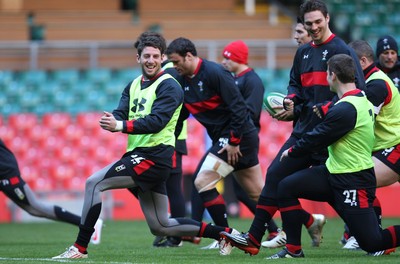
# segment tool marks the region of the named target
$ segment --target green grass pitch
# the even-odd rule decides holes
[[[227,264],[238,263],[242,264],[247,263],[314,263],[353,264],[360,263],[364,264],[373,263],[400,263],[400,252],[396,252],[388,256],[374,257],[365,256],[365,251],[351,251],[343,250],[338,242],[343,232],[343,222],[337,218],[330,218],[325,226],[323,242],[319,248],[311,248],[310,239],[305,229],[303,229],[303,246],[306,258],[302,259],[289,259],[265,260],[265,257],[277,252],[280,249],[262,249],[257,256],[250,256],[237,249],[233,250],[230,256],[220,256],[217,250],[201,250],[200,247],[207,245],[213,241],[209,239],[202,239],[201,244],[197,245],[186,242],[180,248],[152,248],[153,237],[144,221],[106,221],[102,231],[101,244],[97,245],[90,245],[88,249],[89,258],[80,260],[51,260],[51,257],[61,253],[74,242],[77,234],[77,228],[71,225],[56,222],[22,223],[0,224],[0,263],[21,263],[25,264],[32,263],[110,263],[114,264],[127,263],[203,263],[207,264],[216,263]],[[252,219],[230,219],[230,225],[240,231],[247,231]],[[384,219],[383,223],[384,227],[394,224],[400,224],[400,219]]]

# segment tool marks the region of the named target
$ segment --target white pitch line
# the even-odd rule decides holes
[[[71,262],[77,263],[76,261],[68,259],[57,259],[39,258],[8,258],[0,257],[0,262],[3,261],[43,261],[56,262],[69,263],[73,263]],[[131,262],[110,262],[104,261],[106,262],[86,260],[78,263],[96,263],[115,264],[134,264]]]

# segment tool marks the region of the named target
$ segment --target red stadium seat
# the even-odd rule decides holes
[[[17,134],[24,135],[26,131],[38,123],[38,116],[32,113],[21,113],[19,114],[12,114],[8,116],[8,125],[12,127],[16,130]]]
[[[268,131],[269,123],[273,120],[271,116],[266,111],[262,111],[261,113],[260,120],[260,125],[261,127],[260,131],[260,135],[264,135],[268,134]]]
[[[70,114],[65,112],[56,112],[54,113],[45,113],[42,117],[42,123],[47,126],[49,126],[56,129],[64,127],[69,124],[72,123],[72,118]]]
[[[197,135],[203,138],[204,138],[205,128],[194,118],[191,117],[187,119],[187,132],[188,136],[191,135]]]
[[[121,133],[114,133],[114,138],[112,141],[114,151],[115,150],[120,151],[120,156],[122,156],[126,151],[128,136],[127,134]]]
[[[6,145],[6,146],[10,145],[12,140],[15,136],[16,132],[15,132],[14,128],[11,127],[4,124],[3,126],[0,126],[0,139],[3,140]]]
[[[52,156],[48,155],[48,153],[46,152],[41,159],[37,161],[37,168],[41,171],[41,175],[45,177],[51,177],[50,172],[50,170],[51,168],[59,165],[59,161]]]
[[[58,148],[54,149],[54,152],[55,156],[54,157],[64,164],[73,165],[78,158],[80,154],[80,150],[74,146],[67,146],[65,145]]]
[[[22,165],[24,166],[20,166],[20,170],[21,176],[25,182],[29,185],[32,190],[37,190],[36,181],[40,176],[40,174],[39,169],[35,166],[30,166]]]
[[[14,154],[19,162],[21,160],[25,157],[26,150],[30,148],[30,142],[28,138],[23,136],[15,136],[9,143],[7,146]]]
[[[44,151],[41,149],[37,147],[31,147],[27,149],[26,148],[24,155],[20,157],[17,157],[18,160],[21,160],[20,166],[37,166],[40,164],[40,160],[44,157]]]
[[[194,174],[198,165],[200,161],[200,159],[196,157],[188,155],[184,155],[182,158],[182,167],[183,175],[190,174]]]
[[[109,131],[103,130],[105,129],[100,129],[100,130],[97,134],[97,136],[98,144],[105,145],[112,144],[112,143],[116,138],[118,134],[122,134],[120,133],[113,133]]]
[[[44,176],[39,176],[39,177],[35,179],[34,184],[36,190],[42,192],[47,192],[54,191],[54,182],[52,179],[52,178]]]
[[[78,158],[75,163],[74,168],[75,166],[76,176],[85,179],[87,179],[98,167],[97,163],[94,160],[85,158]]]
[[[192,118],[188,118],[187,121],[187,137],[186,141],[188,150],[188,155],[192,158],[197,159],[197,162],[199,162],[201,157],[202,157],[206,150],[206,144],[205,140],[206,136],[206,131],[205,129],[196,119]]]
[[[66,144],[65,143],[59,136],[52,135],[45,139],[41,142],[40,146],[46,153],[46,154],[50,156],[55,155],[55,152]]]
[[[92,158],[96,161],[97,161],[99,166],[103,167],[114,161],[118,160],[122,155],[122,153],[118,154],[118,155],[115,153],[110,149],[104,146],[96,146],[98,147],[94,148],[92,154],[89,156]]]
[[[93,155],[94,150],[98,145],[98,141],[96,137],[87,135],[83,135],[79,140],[75,146],[80,150],[80,157],[89,157],[92,155]]]
[[[65,189],[66,185],[69,185],[66,183],[74,177],[74,170],[71,166],[63,164],[61,164],[57,166],[52,166],[50,169],[50,175],[52,179],[53,179],[55,184],[55,188],[60,189]]]
[[[71,144],[74,146],[79,145],[79,143],[81,139],[84,135],[84,128],[76,124],[71,123],[73,124],[68,124],[61,132],[60,130],[60,135],[66,142]]]
[[[103,130],[105,132],[101,132],[98,136],[97,141],[97,145],[100,145],[107,148],[110,153],[114,156],[120,158],[126,151],[127,141],[128,135],[123,133],[111,133],[107,131]]]
[[[96,112],[82,112],[77,114],[76,119],[76,124],[77,124],[84,128],[84,131],[86,135],[96,135],[102,130],[100,126],[99,125],[99,121],[102,115],[102,113]]]
[[[28,130],[27,130],[25,135],[28,137],[32,144],[33,145],[38,146],[43,144],[43,141],[47,140],[47,139],[51,134],[51,130],[50,130],[46,127],[40,124],[36,124]]]
[[[68,181],[64,181],[63,187],[68,190],[71,191],[81,193],[83,193],[85,189],[85,185],[86,179],[82,177],[74,176],[72,178],[67,180]]]
[[[70,114],[68,113],[64,113],[60,112],[58,113],[47,113],[43,115],[42,120],[42,124],[47,127],[57,132],[58,132],[65,129],[68,125],[72,123],[72,119]]]
[[[55,165],[56,162],[52,161],[52,159],[47,160],[42,158],[39,163],[35,166],[32,165],[26,166],[23,164],[20,166],[22,178],[26,181],[33,190],[42,192],[43,191],[45,192],[50,191],[54,191],[54,182],[49,173],[50,168]],[[44,167],[43,164],[47,164]]]

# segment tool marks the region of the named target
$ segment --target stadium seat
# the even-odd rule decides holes
[[[17,114],[22,112],[21,109],[21,108],[18,104],[14,103],[7,103],[3,105],[0,105],[0,109],[2,114],[6,117],[12,114]]]
[[[90,68],[92,69],[88,69],[83,72],[83,78],[89,80],[94,83],[104,83],[110,80],[111,79],[112,73],[110,69],[106,68]]]
[[[400,16],[395,12],[386,12],[383,14],[381,14],[381,20],[383,20],[383,22],[382,23],[388,26],[395,26],[397,27],[400,23]],[[399,5],[400,7],[400,2]],[[397,35],[399,35],[398,33]]]
[[[19,104],[23,112],[35,112],[35,110],[36,106],[41,104],[41,96],[36,91],[32,90],[28,90],[21,94],[19,98],[17,103]]]
[[[66,127],[72,123],[72,118],[70,114],[66,112],[60,112],[56,113],[47,113],[42,116],[42,124],[48,128],[57,132],[57,133],[62,131],[66,129]]]
[[[123,153],[116,153],[109,148],[105,146],[102,146],[96,145],[96,147],[90,148],[88,153],[90,158],[94,160],[100,168],[102,168],[112,162],[117,160],[121,157]]]
[[[198,165],[200,161],[201,160],[196,157],[194,157],[190,155],[184,155],[182,158],[182,169],[183,175],[192,174],[194,174]]]
[[[98,143],[98,141],[97,136],[92,135],[84,132],[82,136],[79,139],[79,141],[77,147],[79,147],[83,150],[81,151],[86,151],[83,149],[88,149],[92,147],[97,145]]]
[[[50,157],[54,157],[57,150],[58,149],[62,148],[65,144],[66,143],[62,140],[60,138],[58,135],[50,135],[50,136],[42,141],[40,145],[40,146],[44,152],[45,151],[48,156]]]
[[[25,134],[26,136],[30,141],[32,145],[32,146],[36,147],[37,146],[41,146],[43,143],[43,141],[47,140],[47,139],[52,133],[51,129],[41,124],[36,124],[33,126],[28,130],[27,130]]]
[[[73,178],[74,176],[74,171],[72,167],[72,166],[67,165],[63,164],[59,164],[58,166],[54,166],[50,168],[50,176],[55,184],[55,188],[58,189],[63,189],[67,186],[67,182]]]
[[[271,122],[272,118],[267,111],[263,111],[261,112],[260,121],[260,137],[264,136],[268,136],[269,130],[268,132],[269,123]]]
[[[114,151],[115,155],[119,156],[120,157],[126,152],[127,142],[128,135],[123,133],[113,133],[111,134],[112,138],[112,141],[109,142],[112,143],[105,146],[107,146]]]
[[[59,135],[68,143],[72,144],[74,146],[79,146],[81,138],[83,137],[84,133],[84,129],[80,126],[74,123],[69,123],[60,133]]]
[[[62,91],[60,90],[52,94],[52,102],[54,105],[56,111],[61,112],[69,112],[69,109],[74,105],[79,104],[82,102],[78,102],[73,93],[71,93],[68,91]]]
[[[88,105],[84,103],[77,103],[77,104],[70,105],[68,109],[65,109],[65,111],[68,111],[72,116],[76,117],[78,114],[92,111],[94,110],[90,109]]]
[[[289,83],[289,76],[285,77],[287,78],[279,78],[277,77],[272,81],[265,84],[265,93],[272,92],[278,92],[282,93],[286,95],[287,93],[287,87]]]
[[[62,84],[76,84],[80,78],[80,73],[78,69],[58,69],[60,70],[56,70],[50,73],[51,79],[52,79]]]
[[[205,143],[206,133],[205,128],[194,118],[191,117],[187,119],[187,137],[186,141],[188,150],[188,156],[197,160],[197,162],[198,162],[205,152],[206,148],[206,141]]]
[[[110,99],[107,95],[103,90],[91,90],[93,91],[89,91],[86,95],[82,97],[83,101],[83,103],[88,105],[89,109],[91,109],[91,111],[96,111],[96,110],[100,112],[106,110],[110,111],[116,107],[118,103],[118,101],[117,100],[113,102],[112,103],[114,107],[108,110],[106,106]]]
[[[113,74],[113,79],[125,84],[126,85],[141,74],[141,69],[138,67],[134,68],[127,68],[115,70],[115,71]]]
[[[0,85],[7,85],[12,81],[14,80],[14,75],[13,71],[7,70],[0,70]]]
[[[1,91],[0,96],[0,113],[4,113],[1,110],[2,110],[1,107],[2,106],[6,104],[8,100],[7,95],[8,94],[6,94],[2,92]],[[0,86],[0,90],[3,91],[2,86]]]
[[[0,125],[0,138],[6,145],[7,146],[9,145],[12,139],[16,136],[16,132],[15,132],[14,128],[11,127],[6,124],[2,125]]]
[[[44,149],[41,150],[44,152],[44,153],[43,157],[39,160],[37,161],[36,166],[39,170],[41,172],[41,176],[46,177],[50,177],[50,170],[51,168],[59,165],[59,161],[52,156],[52,154],[48,152]]]
[[[54,157],[58,160],[64,164],[72,166],[79,157],[80,155],[80,151],[76,146],[68,145],[64,145],[57,148],[54,151]]]
[[[85,180],[89,177],[94,173],[103,168],[104,166],[98,163],[97,161],[90,159],[79,158],[75,164],[76,170],[76,176],[78,176]]]
[[[289,80],[291,68],[279,68],[281,69],[277,69],[276,72],[278,78],[283,78]]]
[[[29,186],[33,191],[37,191],[39,186],[37,184],[37,180],[40,176],[39,168],[35,166],[29,165],[31,166],[26,165],[22,165],[21,167],[20,165],[20,170],[21,176],[23,179]]]
[[[100,132],[101,129],[99,125],[99,121],[102,115],[101,111],[97,112],[88,112],[78,113],[76,117],[76,123],[84,129],[85,134],[89,134],[96,135]]]
[[[40,166],[40,161],[44,156],[45,154],[43,150],[35,146],[32,146],[25,150],[24,155],[17,157],[20,166],[30,166],[38,168],[39,164]]]
[[[21,71],[16,73],[16,79],[26,84],[38,84],[45,83],[47,80],[47,74],[45,70],[29,70],[25,71]]]
[[[109,96],[112,98],[118,98],[116,99],[118,100],[114,101],[116,105],[122,93],[124,88],[128,85],[129,82],[125,80],[117,79],[113,79],[104,84],[104,92]]]
[[[50,100],[52,94],[56,93],[64,88],[58,81],[54,80],[49,80],[44,83],[40,84],[37,88],[36,92],[47,99],[48,100]]]
[[[50,177],[43,176],[39,176],[39,177],[35,179],[34,184],[36,192],[54,192],[55,188],[55,185],[53,179]]]
[[[26,151],[30,146],[30,142],[28,138],[23,135],[18,135],[14,137],[8,142],[7,146],[14,154],[17,158],[17,160],[20,160],[24,159],[26,152]]]
[[[264,85],[269,83],[274,79],[276,75],[275,70],[270,69],[266,68],[254,68],[254,71],[258,74],[262,81],[263,81]]]
[[[206,132],[204,127],[193,117],[189,117],[187,120],[187,132],[188,136],[190,135],[194,135],[200,137],[200,138],[204,138]]]
[[[206,150],[204,139],[200,138],[196,138],[195,136],[189,136],[186,141],[187,144],[188,156],[195,157],[199,160],[202,157]]]
[[[64,190],[67,190],[74,193],[84,193],[85,189],[85,186],[86,178],[77,176],[72,176],[71,178],[66,180],[63,182],[63,186]]]
[[[94,160],[82,157],[79,157],[76,161],[74,165],[75,171],[76,172],[74,176],[79,177],[85,180],[86,179],[94,172],[97,167],[97,163]]]
[[[266,145],[262,146],[266,148],[264,153],[265,153],[266,162],[268,162],[268,164],[275,158],[279,151],[282,145],[276,142],[268,142],[268,144],[264,144]]]
[[[18,114],[12,114],[8,116],[8,125],[13,128],[14,128],[17,133],[18,134],[22,134],[22,135],[29,129],[38,123],[38,118],[36,114],[32,113],[20,113]]]

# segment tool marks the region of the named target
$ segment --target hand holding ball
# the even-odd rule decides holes
[[[286,95],[283,94],[278,92],[270,92],[266,94],[264,98],[264,109],[270,113],[271,115],[275,115],[275,114],[283,109],[283,101],[286,96]]]

